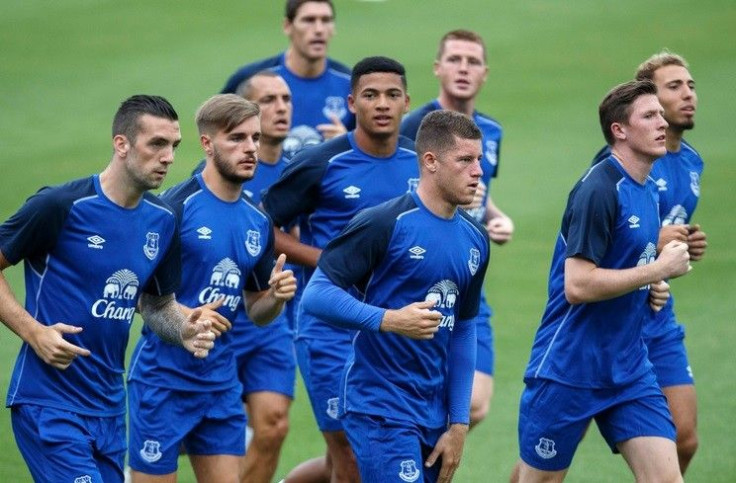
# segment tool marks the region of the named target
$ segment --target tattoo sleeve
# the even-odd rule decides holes
[[[175,345],[181,345],[182,341],[181,330],[186,320],[178,305],[173,294],[162,296],[157,296],[144,293],[140,299],[140,309],[143,320],[163,341]]]

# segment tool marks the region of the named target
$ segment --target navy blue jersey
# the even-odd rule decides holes
[[[360,213],[325,250],[318,266],[333,284],[346,290],[356,286],[366,304],[387,309],[398,309],[415,302],[434,300],[443,317],[438,331],[431,340],[414,340],[397,334],[360,330],[353,341],[354,352],[348,359],[343,380],[344,410],[412,421],[426,427],[442,427],[448,422],[468,423],[470,392],[475,365],[475,324],[472,320],[478,312],[482,284],[489,259],[489,240],[485,229],[460,209],[451,219],[440,218],[428,210],[414,192]],[[321,294],[306,290],[303,303],[307,307],[313,302],[334,305],[335,301],[321,300]],[[462,389],[453,385],[454,378],[462,378],[467,386]],[[456,338],[462,346],[453,347]]]
[[[486,196],[481,206],[468,212],[479,222],[485,221],[486,205],[487,199],[490,194],[492,178],[497,177],[501,143],[503,132],[500,124],[493,118],[474,110],[473,119],[482,133],[483,156],[481,162],[481,167],[483,171],[482,180],[487,187]],[[404,116],[401,126],[401,134],[415,140],[421,122],[425,116],[431,112],[443,109],[436,99]]]
[[[700,194],[700,180],[704,167],[703,161],[699,153],[686,142],[682,140],[680,152],[668,152],[654,163],[650,175],[656,184],[659,195],[659,213],[662,226],[671,225],[689,224],[698,202]],[[654,313],[644,326],[644,333],[645,339],[657,337],[673,329],[677,324],[674,312],[674,299],[672,295],[660,312]],[[607,146],[600,150],[594,159],[593,165],[609,154],[611,149]]]
[[[610,388],[631,382],[652,369],[642,338],[642,323],[652,311],[648,306],[649,286],[644,286],[627,294],[604,301],[572,305],[567,302],[564,292],[564,264],[567,257],[580,257],[592,261],[597,267],[609,269],[625,269],[653,262],[656,256],[659,223],[656,187],[650,178],[642,185],[629,176],[614,157],[610,156],[589,170],[571,191],[558,236],[550,270],[547,305],[533,345],[530,361],[524,379],[545,378],[576,387],[597,388]]]
[[[83,328],[80,333],[63,335],[66,340],[91,352],[90,357],[79,357],[64,371],[45,364],[25,342],[21,347],[8,392],[7,406],[27,403],[56,408],[93,416],[110,416],[123,414],[125,410],[123,378],[125,353],[137,301],[143,291],[156,295],[172,294],[178,286],[180,275],[179,249],[175,216],[168,206],[152,194],[146,193],[136,208],[128,209],[119,206],[105,196],[96,175],[55,187],[42,189],[28,200],[20,210],[0,227],[0,250],[12,265],[24,259],[26,287],[26,310],[42,324],[51,325],[60,322]]]
[[[221,93],[235,93],[240,84],[258,72],[266,69],[274,71],[284,79],[291,90],[293,110],[292,127],[283,144],[284,150],[289,158],[305,147],[321,143],[323,139],[321,133],[315,129],[318,124],[332,123],[331,116],[339,118],[349,131],[355,127],[355,117],[347,108],[347,97],[350,92],[350,80],[351,70],[344,65],[331,59],[327,59],[327,67],[320,76],[313,78],[300,77],[289,70],[285,64],[285,53],[243,66],[230,77]]]
[[[263,193],[279,178],[286,166],[291,161],[283,154],[278,161],[272,164],[258,160],[258,164],[253,178],[247,181],[243,185],[243,190],[245,194],[257,204],[260,204]],[[192,172],[193,176],[202,172],[205,166],[206,161],[202,159]]]
[[[419,170],[413,142],[401,136],[396,150],[390,157],[378,158],[361,151],[357,145],[352,132],[298,154],[286,168],[281,177],[267,192],[263,200],[263,206],[277,226],[289,226],[299,221],[301,242],[322,249],[345,227],[352,217],[361,210],[378,204],[413,190],[418,182]],[[299,333],[320,337],[328,336],[334,329],[319,323],[312,324],[298,316],[300,322]],[[300,286],[304,287],[312,271],[306,269],[301,275]]]
[[[183,282],[177,294],[180,304],[193,308],[224,298],[224,303],[217,311],[233,323],[245,320],[244,290],[255,292],[267,289],[274,262],[273,251],[273,229],[269,217],[262,212],[244,195],[238,201],[226,202],[216,197],[206,186],[199,174],[162,193],[162,198],[173,207],[180,221],[181,259]],[[224,332],[206,359],[197,359],[183,348],[165,343],[145,326],[133,356],[129,378],[154,386],[187,391],[205,391],[226,389],[238,385],[234,355],[230,348],[232,333]]]

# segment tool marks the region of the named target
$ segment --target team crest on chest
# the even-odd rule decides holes
[[[419,181],[419,178],[410,178],[407,180],[408,186],[407,193],[415,192],[417,189]]]
[[[330,96],[325,99],[325,105],[322,110],[323,115],[330,120],[333,116],[342,119],[346,115],[347,111],[345,105],[345,99],[341,97],[335,96]]]
[[[245,245],[249,254],[254,257],[258,255],[261,251],[261,236],[260,232],[253,230],[248,230],[246,236],[247,234]]]
[[[485,150],[484,155],[486,159],[493,167],[498,163],[497,156],[498,143],[496,141],[488,140],[485,143]]]
[[[159,241],[160,235],[155,232],[148,232],[146,235],[146,242],[143,248],[144,254],[149,260],[153,260],[157,255],[159,251]]]
[[[400,469],[399,476],[403,481],[411,483],[415,481],[419,478],[421,474],[419,468],[414,460],[405,460],[400,462]]]
[[[476,248],[470,248],[470,257],[468,261],[468,266],[472,275],[476,274],[479,268],[480,258],[480,251]]]

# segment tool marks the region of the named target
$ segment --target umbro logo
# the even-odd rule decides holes
[[[355,186],[352,186],[352,185],[342,190],[344,191],[346,200],[347,199],[355,199],[360,198],[360,195],[361,189]]]
[[[207,240],[211,239],[211,236],[212,230],[205,226],[203,226],[196,230],[199,235],[198,238]]]
[[[410,258],[413,259],[424,259],[424,253],[426,253],[425,249],[419,246],[415,246],[409,249],[410,254],[411,252]]]
[[[630,229],[631,228],[636,228],[640,227],[639,220],[640,222],[640,218],[635,215],[632,215],[628,220]]]
[[[94,235],[87,238],[88,242],[89,242],[87,246],[90,248],[97,249],[101,249],[105,248],[101,245],[107,240],[98,235]]]
[[[658,191],[668,191],[666,179],[660,178],[655,181],[655,183],[658,187]]]

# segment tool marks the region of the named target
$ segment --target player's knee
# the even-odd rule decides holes
[[[471,400],[470,417],[470,425],[471,427],[476,425],[484,420],[488,414],[490,410],[490,399],[486,398],[474,398]]]
[[[694,428],[692,430],[682,433],[678,433],[677,446],[678,457],[682,465],[684,463],[685,468],[682,468],[683,474],[687,465],[697,451],[699,444],[698,434]]]
[[[289,425],[288,410],[278,408],[270,409],[262,420],[264,422],[255,428],[254,437],[254,441],[262,447],[275,448],[280,448],[289,430]]]

